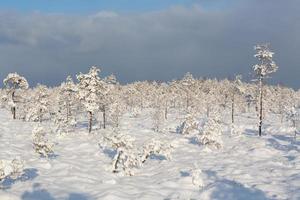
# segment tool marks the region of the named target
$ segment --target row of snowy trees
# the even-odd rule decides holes
[[[1,105],[11,110],[13,118],[17,118],[29,121],[39,121],[50,120],[57,125],[57,130],[63,134],[68,132],[80,122],[87,121],[89,133],[94,125],[103,128],[110,126],[115,128],[119,126],[121,116],[125,113],[131,113],[132,117],[136,117],[142,112],[151,112],[154,130],[160,132],[164,121],[168,119],[171,112],[178,112],[196,116],[205,116],[209,118],[213,112],[221,114],[230,113],[231,119],[229,123],[234,124],[237,113],[254,113],[259,119],[259,134],[260,136],[263,119],[271,113],[280,115],[281,121],[288,119],[295,122],[300,103],[300,92],[292,89],[280,86],[269,86],[264,83],[269,74],[277,70],[276,64],[272,61],[273,53],[269,50],[268,45],[257,45],[255,57],[261,62],[253,67],[258,83],[248,83],[242,82],[242,77],[238,76],[233,80],[224,80],[195,78],[188,72],[181,80],[175,80],[165,83],[158,82],[140,81],[121,86],[113,75],[101,78],[100,69],[94,66],[85,74],[81,73],[76,76],[77,81],[75,83],[70,76],[59,87],[49,88],[40,84],[33,88],[29,88],[26,79],[16,73],[9,74],[3,81],[5,88],[1,90]]]

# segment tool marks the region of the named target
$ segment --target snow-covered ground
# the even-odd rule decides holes
[[[93,134],[87,134],[87,128],[83,126],[78,127],[76,131],[62,138],[53,136],[56,143],[54,150],[56,155],[49,159],[39,157],[33,150],[31,132],[36,123],[12,120],[10,114],[4,110],[0,110],[0,159],[12,159],[18,157],[25,161],[24,175],[16,180],[5,179],[1,185],[0,199],[44,200],[65,199],[79,200],[108,199],[166,199],[199,199],[203,200],[210,199],[232,200],[237,199],[242,200],[279,199],[300,200],[300,140],[295,141],[293,135],[287,124],[274,123],[270,120],[266,122],[264,134],[261,138],[257,136],[254,118],[245,116],[237,116],[238,127],[242,132],[241,136],[230,136],[229,125],[223,124],[223,149],[209,151],[195,142],[194,136],[186,136],[175,133],[176,128],[181,120],[173,116],[169,118],[162,133],[157,133],[152,130],[151,119],[146,113],[137,118],[133,118],[128,115],[124,116],[121,122],[121,131],[136,137],[138,143],[154,138],[171,142],[174,146],[171,161],[158,156],[146,161],[142,167],[136,171],[135,176],[121,176],[110,171],[113,151],[99,148],[98,142],[103,130],[95,130]],[[202,169],[201,177],[203,182],[203,187],[198,187],[192,183],[191,169]]]

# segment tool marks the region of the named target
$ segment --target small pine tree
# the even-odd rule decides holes
[[[189,135],[196,132],[197,130],[198,132],[198,123],[194,116],[190,114],[189,113],[186,117],[186,119],[182,122],[180,126],[178,126],[176,132],[180,134],[187,135]]]
[[[220,116],[217,115],[219,114],[214,114],[214,116],[211,116],[208,120],[204,125],[202,133],[196,136],[196,139],[200,144],[210,146],[208,147],[216,148],[218,149],[222,147],[222,130],[220,122]]]
[[[273,55],[274,53],[269,49],[269,45],[267,44],[263,44],[259,45],[256,45],[254,49],[256,50],[256,54],[253,56],[256,57],[260,62],[260,63],[253,66],[253,69],[257,78],[258,83],[259,95],[259,129],[258,127],[259,136],[263,135],[262,134],[263,114],[263,85],[264,79],[268,77],[268,75],[277,71],[278,67],[273,60]]]
[[[88,73],[84,74],[80,73],[80,74],[76,76],[79,82],[78,85],[78,96],[85,108],[88,113],[89,117],[88,121],[89,123],[89,134],[92,130],[92,126],[93,116],[95,112],[101,108],[101,103],[102,103],[105,96],[106,91],[107,91],[105,83],[98,75],[100,71],[96,66],[92,66],[94,67],[91,67]]]
[[[46,132],[44,128],[40,126],[33,128],[32,135],[33,147],[37,154],[38,153],[40,156],[48,158],[50,156],[54,154],[53,148],[54,144],[49,142],[47,138]]]
[[[22,160],[18,159],[14,159],[10,161],[8,160],[0,160],[0,183],[4,180],[9,177],[10,178],[15,180],[16,179],[22,175],[24,171],[24,163]]]
[[[16,73],[11,73],[7,75],[7,76],[3,81],[4,84],[7,90],[8,96],[10,96],[10,98],[8,101],[9,105],[11,108],[13,119],[16,119],[16,103],[18,102],[16,94],[17,89],[18,90],[23,90],[28,89],[29,86],[27,80],[23,77],[19,75]]]

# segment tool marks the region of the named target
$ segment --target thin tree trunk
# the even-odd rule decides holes
[[[168,111],[167,102],[166,101],[165,107],[165,111],[164,116],[167,121],[167,117]]]
[[[89,113],[89,133],[91,133],[92,129],[92,119],[93,115],[91,111],[87,112]]]
[[[16,108],[14,105],[11,109],[13,117],[13,119],[16,119]],[[15,105],[15,99],[14,101],[15,95],[15,91],[13,91],[12,94],[12,100]]]
[[[115,174],[117,171],[118,165],[120,157],[123,152],[121,150],[118,154],[118,155],[115,162],[114,161],[113,168],[114,168],[113,171]]]
[[[39,112],[39,121],[41,124],[42,120],[42,109],[40,109]]]
[[[105,106],[103,106],[103,128],[106,129],[106,113]]]
[[[263,135],[262,134],[262,128],[263,112],[263,89],[262,76],[261,76],[259,81],[260,95],[260,104],[259,119],[259,136]]]
[[[234,124],[234,112],[235,112],[234,108],[235,100],[235,96],[233,92],[232,99],[231,112],[232,124]]]
[[[12,111],[13,119],[16,119],[16,107],[14,105],[11,109]]]

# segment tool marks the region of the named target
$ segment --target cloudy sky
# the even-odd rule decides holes
[[[101,66],[103,76],[114,73],[122,83],[131,82],[137,80],[169,80],[182,77],[186,72],[190,72],[197,77],[216,77],[221,78],[232,77],[236,74],[242,74],[246,80],[251,80],[252,66],[257,62],[253,56],[254,52],[253,47],[256,43],[270,42],[275,55],[274,59],[279,66],[279,70],[268,83],[275,84],[279,83],[296,89],[300,89],[300,0],[295,0],[124,0],[0,0],[0,77],[1,81],[9,72],[17,72],[26,77],[32,86],[39,82],[48,85],[56,85],[63,81],[68,74],[74,75],[79,72],[86,72],[91,65]]]

